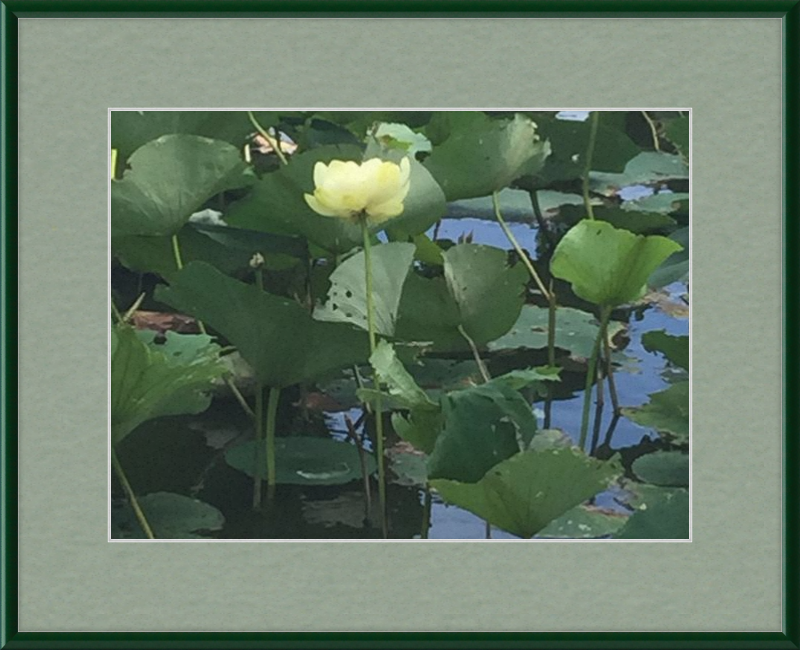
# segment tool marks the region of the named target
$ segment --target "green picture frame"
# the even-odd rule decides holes
[[[797,116],[800,111],[800,1],[582,0],[496,2],[477,0],[320,1],[202,0],[0,0],[2,39],[2,339],[2,479],[0,647],[7,648],[559,648],[800,647],[798,449],[798,300],[800,265],[792,252],[800,243],[798,178],[800,171]],[[513,105],[520,91],[496,92],[519,81],[518,72],[501,75],[513,55],[532,70],[538,64],[523,53],[557,48],[556,36],[546,48],[499,33],[527,20],[533,39],[574,27],[579,62],[539,58],[543,78],[562,81],[526,89],[536,103],[564,108],[572,97],[583,97],[582,105],[649,103],[686,62],[672,57],[682,36],[674,22],[656,38],[658,21],[678,20],[710,38],[688,67],[699,69],[743,50],[755,68],[739,77],[743,88],[752,74],[780,81],[765,107],[781,106],[782,114],[754,110],[753,124],[733,120],[730,131],[752,128],[772,143],[744,167],[760,185],[751,191],[781,212],[755,207],[742,245],[729,225],[719,233],[701,228],[696,241],[704,256],[735,249],[747,255],[748,272],[732,281],[730,266],[697,261],[694,278],[700,317],[693,325],[693,342],[715,353],[695,349],[695,420],[705,427],[695,451],[693,541],[669,561],[652,563],[652,547],[671,554],[670,545],[615,544],[604,558],[590,545],[507,545],[503,555],[486,555],[487,545],[378,546],[314,544],[202,545],[109,545],[102,519],[86,517],[92,487],[105,483],[105,338],[105,295],[99,295],[107,235],[103,220],[107,143],[96,135],[106,130],[109,86],[117,89],[118,107],[151,105],[152,96],[178,106],[239,106],[240,94],[245,42],[231,44],[229,25],[205,20],[209,41],[170,40],[172,22],[190,18],[260,20],[274,38],[282,32],[306,40],[296,51],[274,40],[251,50],[252,83],[287,98],[292,78],[305,71],[309,83],[293,87],[299,104],[322,106],[328,90],[332,108],[359,106],[352,98],[368,88],[365,75],[382,83],[361,105],[487,106],[481,87],[494,89],[495,107]],[[734,142],[694,149],[693,208],[724,225],[726,216],[705,199],[703,183],[722,177],[731,191],[746,155]],[[347,570],[360,548],[362,567],[379,584],[397,580],[396,624],[389,610],[372,613],[373,586],[354,587]],[[749,357],[747,405],[762,405],[763,431],[732,432],[726,428],[743,404],[731,371]],[[726,110],[716,81],[736,78],[731,70],[692,74],[687,95],[712,97],[722,116],[740,115]],[[765,448],[760,474],[737,474],[732,468],[752,470],[747,458],[728,456],[718,441],[727,434],[746,449]],[[726,324],[704,314],[728,313],[716,294],[731,291],[729,302],[754,299],[756,316],[733,310]],[[618,100],[600,86],[570,93],[570,82],[619,79]],[[610,39],[622,27],[652,35],[647,48]],[[228,95],[203,83],[202,73],[219,83],[229,70],[239,74]],[[453,28],[460,47],[412,36]],[[694,115],[694,143],[715,142],[700,111]],[[159,56],[165,69],[186,71],[158,94]],[[627,561],[633,576],[650,566],[650,590],[621,577]],[[346,40],[366,25],[379,19],[368,43]],[[619,73],[608,76],[601,53],[616,51]],[[141,17],[149,20],[118,38],[114,26]],[[299,580],[294,567],[312,567],[323,558],[330,565]],[[545,565],[577,567],[555,582]],[[760,326],[747,358],[736,347]],[[125,86],[117,84],[134,61],[140,67]],[[707,549],[738,562],[708,563]],[[762,25],[771,25],[777,42],[762,39]],[[339,62],[338,91],[326,78]],[[748,588],[733,590],[733,574],[742,575]],[[45,436],[38,418],[49,418],[53,431]],[[643,69],[643,61],[662,61],[660,70]],[[52,75],[52,70],[72,70],[72,79]],[[542,593],[549,589],[564,615]],[[418,67],[422,51],[432,69]],[[175,577],[168,567],[192,569]],[[572,609],[588,613],[578,624]],[[413,93],[397,86],[414,80]],[[716,508],[736,501],[730,513]],[[712,159],[728,166],[709,170]]]

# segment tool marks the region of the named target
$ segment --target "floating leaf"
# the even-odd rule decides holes
[[[225,373],[225,369],[216,357],[202,353],[185,355],[185,360],[167,356],[139,339],[135,330],[124,325],[112,329],[111,374],[111,434],[112,444],[116,445],[144,421],[160,416],[198,413],[204,411],[211,401],[207,393],[212,387],[213,381]]]
[[[492,383],[501,383],[515,390],[519,390],[534,384],[540,384],[544,382],[560,381],[559,375],[562,368],[544,366],[537,368],[530,368],[514,370],[493,378]]]
[[[655,429],[660,432],[669,434],[675,438],[675,442],[681,443],[688,440],[690,431],[689,410],[689,381],[683,381],[674,384],[665,390],[651,394],[649,403],[637,408],[625,408],[621,410],[625,416],[642,426]]]
[[[243,161],[239,150],[231,144],[198,136],[178,134],[163,136],[139,148],[129,159],[130,170],[126,171],[122,179],[111,183],[111,218],[112,236],[139,235],[154,236],[175,234],[204,203],[224,190],[246,186],[255,180],[248,164]]]
[[[669,255],[680,249],[680,245],[664,237],[635,235],[625,230],[619,230],[604,222],[599,221],[583,220],[571,229],[561,240],[554,253],[551,263],[551,270],[554,276],[569,281],[575,294],[590,302],[605,306],[617,306],[640,298],[645,293],[647,278]]]
[[[305,308],[298,303],[260,290],[226,276],[207,264],[194,261],[174,276],[171,287],[158,287],[156,299],[186,313],[191,314],[222,334],[236,347],[264,385],[282,387],[308,380],[340,367],[365,361],[368,356],[368,341],[365,333],[340,323],[325,323],[314,320]]]
[[[689,336],[675,336],[667,334],[664,330],[646,332],[642,336],[642,344],[645,350],[649,352],[661,352],[670,363],[688,371],[690,360]]]
[[[390,462],[390,468],[396,477],[392,482],[399,485],[408,486],[425,486],[427,482],[427,474],[426,455],[406,445],[400,444],[386,451]]]
[[[591,506],[579,505],[552,521],[537,534],[538,538],[585,539],[594,539],[608,537],[619,530],[626,522],[628,517],[616,512],[604,510]]]
[[[663,183],[669,180],[681,180],[689,178],[689,169],[680,156],[660,152],[646,151],[639,153],[626,164],[623,173],[600,173],[601,169],[593,164],[593,169],[597,170],[590,175],[590,187],[593,191],[608,195],[616,195],[620,188],[636,185],[653,185]]]
[[[616,228],[627,230],[636,234],[646,233],[673,226],[677,223],[673,218],[666,214],[655,212],[647,212],[628,210],[618,207],[597,206],[593,208],[595,219],[609,223]],[[575,205],[560,206],[558,217],[559,221],[563,221],[570,226],[575,224],[586,217],[586,207]]]
[[[391,149],[398,149],[408,154],[415,154],[418,152],[430,152],[432,147],[430,141],[423,135],[414,131],[405,124],[399,123],[388,123],[384,122],[379,124],[377,128],[374,132],[374,137],[384,146]]]
[[[637,458],[632,465],[633,472],[644,482],[667,487],[688,487],[690,476],[690,460],[688,454],[677,451],[656,451]]]
[[[413,262],[415,248],[414,244],[395,242],[372,247],[371,254],[372,284],[372,295],[375,331],[386,336],[393,336],[395,331],[395,323],[404,283]],[[349,258],[335,269],[330,277],[331,287],[325,304],[317,307],[314,311],[314,318],[320,321],[350,323],[367,330],[367,305],[365,275],[365,257],[362,251]]]
[[[589,358],[600,327],[593,315],[584,311],[568,307],[558,307],[556,314],[556,326],[555,347],[568,350],[573,357]],[[491,352],[521,348],[544,349],[548,344],[549,314],[547,309],[532,305],[523,305],[519,318],[510,331],[503,336],[489,343],[487,347]],[[624,328],[619,322],[611,321],[608,327],[608,335],[612,338]]]
[[[558,448],[538,451],[532,450],[521,452],[490,469],[477,483],[465,483],[443,479],[431,479],[430,484],[446,501],[470,511],[497,527],[524,538],[529,538],[543,530],[549,523],[572,508],[605,489],[620,472],[616,464],[592,459],[576,448]]]
[[[424,164],[444,191],[448,201],[488,195],[507,186],[518,177],[534,173],[540,169],[550,151],[549,145],[537,135],[536,123],[521,114],[515,114],[512,119],[491,119],[482,113],[474,112],[451,112],[440,114],[438,128],[446,130],[449,137],[434,147]]]
[[[221,512],[207,503],[182,495],[165,492],[158,492],[136,498],[157,539],[173,539],[202,538],[201,532],[220,530],[226,520]],[[142,539],[146,538],[130,505],[126,502],[112,503],[111,512],[111,520],[112,538],[121,539]]]
[[[632,514],[625,525],[615,537],[621,539],[688,539],[690,535],[690,510],[689,493],[685,490],[673,490],[664,489],[649,491],[645,502],[638,506],[638,510]]]
[[[280,484],[313,485],[339,485],[362,478],[361,463],[357,448],[353,445],[331,439],[306,436],[293,436],[289,437],[277,437],[275,443],[276,473],[276,482]],[[255,441],[250,441],[226,450],[225,460],[232,467],[252,477],[257,476],[265,480],[267,475],[265,462],[255,467]],[[374,473],[376,466],[373,456],[366,453],[365,458],[368,473]],[[263,449],[259,458],[266,457]]]

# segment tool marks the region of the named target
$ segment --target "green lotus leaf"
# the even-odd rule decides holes
[[[480,112],[448,112],[437,116],[435,128],[446,131],[448,135],[440,144],[436,144],[424,164],[444,191],[447,201],[485,196],[506,187],[520,176],[534,173],[540,169],[550,152],[549,144],[538,136],[536,124],[529,118],[521,114],[516,114],[510,119],[493,119]]]
[[[441,398],[444,425],[431,452],[428,465],[430,477],[450,479],[467,482],[477,482],[493,466],[517,453],[522,448],[526,448],[535,434],[537,424],[529,403],[515,390],[502,382],[493,381],[463,390],[454,391]]]
[[[524,538],[529,538],[543,530],[548,524],[574,507],[607,488],[621,472],[615,463],[598,461],[586,455],[576,447],[523,451],[493,467],[475,484],[443,479],[433,479],[428,482],[448,502],[470,511],[497,527]]]
[[[173,342],[168,348],[173,354],[162,353],[156,345],[149,345],[140,339],[134,329],[124,325],[112,328],[111,365],[111,434],[112,444],[116,445],[144,421],[161,416],[198,413],[204,411],[210,404],[208,393],[215,379],[221,376],[227,371],[209,347],[206,337],[201,342],[201,349],[197,348],[198,338],[191,337],[193,343],[183,347],[181,354],[175,355],[176,343],[183,335],[173,334]]]
[[[611,307],[633,301],[645,294],[648,277],[668,256],[682,248],[675,242],[662,236],[643,236],[617,229],[605,222],[593,220],[583,220],[567,232],[556,248],[551,263],[551,271],[554,276],[569,281],[576,295],[594,304]]]
[[[689,160],[690,142],[690,118],[687,116],[677,118],[672,120],[666,125],[665,132],[666,137],[674,144],[687,164]]]
[[[645,501],[639,505],[637,511],[632,514],[626,523],[615,536],[620,539],[688,539],[690,535],[690,507],[689,492],[685,490],[662,489],[648,490]]]
[[[176,134],[163,136],[137,149],[129,160],[130,169],[120,179],[111,182],[111,225],[113,237],[132,235],[158,236],[176,234],[196,211],[211,198],[225,190],[251,185],[255,178],[249,165],[242,160],[240,150],[226,142],[193,135]]]
[[[220,530],[226,520],[218,509],[204,502],[182,495],[165,492],[158,492],[136,498],[157,539],[186,539],[207,537],[199,533]],[[117,504],[112,502],[111,513],[111,522],[112,538],[133,539],[145,539],[146,537],[130,505],[125,502]]]
[[[394,242],[371,247],[372,292],[375,332],[387,336],[394,336],[395,324],[404,283],[413,263],[415,245],[408,243]],[[348,323],[367,330],[367,299],[365,277],[365,252],[360,251],[338,266],[330,276],[331,287],[325,303],[314,310],[314,318],[321,321]]]
[[[669,434],[678,444],[688,441],[690,431],[689,408],[690,404],[689,381],[681,381],[662,391],[651,394],[649,403],[639,407],[622,409],[622,414],[642,426],[652,428],[660,432]]]
[[[307,436],[276,437],[275,447],[276,469],[276,482],[280,484],[311,485],[339,485],[362,478],[361,463],[357,448],[353,445],[328,438],[322,438]],[[232,467],[252,477],[257,476],[263,479],[267,478],[266,463],[256,464],[256,444],[254,440],[231,448],[225,452],[225,460]],[[372,454],[364,454],[369,475],[375,471],[376,465]],[[265,452],[262,448],[259,458],[265,458]],[[261,441],[262,447],[266,443]]]
[[[670,487],[688,487],[690,476],[690,460],[688,454],[677,451],[656,451],[637,458],[632,465],[632,472],[643,481],[659,486]]]
[[[551,522],[536,535],[540,538],[578,539],[594,539],[608,537],[612,535],[625,525],[628,517],[619,513],[605,511],[592,506],[580,505],[571,509]]]
[[[366,333],[340,323],[325,323],[313,319],[306,308],[296,302],[263,291],[228,277],[204,262],[192,262],[174,276],[170,287],[158,287],[156,299],[195,317],[220,333],[237,348],[244,359],[251,365],[262,384],[275,387],[283,387],[311,379],[338,368],[366,361],[369,347]]]
[[[642,336],[642,344],[645,350],[649,352],[661,352],[668,361],[678,367],[689,370],[690,357],[689,336],[675,336],[667,334],[664,330],[646,332]]]
[[[222,140],[240,148],[254,130],[246,111],[162,111],[112,110],[111,115],[111,147],[117,149],[121,160],[126,160],[137,148],[162,136],[172,134],[189,134]],[[277,125],[282,114],[275,112],[257,111],[253,114],[264,128]]]
[[[589,358],[600,326],[593,315],[584,311],[568,307],[558,307],[556,314],[556,324],[555,347],[569,351],[572,357]],[[489,343],[487,347],[491,351],[513,350],[522,348],[543,349],[548,345],[549,314],[547,309],[532,305],[524,305],[517,321],[505,335]],[[613,321],[608,324],[608,333],[611,338],[624,328],[620,323]]]

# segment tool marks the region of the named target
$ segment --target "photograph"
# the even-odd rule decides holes
[[[430,542],[441,541],[569,543],[688,542],[692,540],[691,368],[690,317],[692,111],[688,108],[511,108],[486,109],[316,109],[109,108],[108,540],[112,542]]]

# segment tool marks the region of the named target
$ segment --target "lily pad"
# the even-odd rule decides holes
[[[227,371],[206,344],[202,352],[185,353],[183,358],[170,357],[143,342],[132,328],[118,325],[111,333],[111,434],[112,444],[116,445],[144,421],[165,415],[194,414],[204,411],[211,404],[208,392],[212,389],[213,381]]]
[[[647,212],[624,209],[620,207],[612,207],[598,206],[593,208],[594,215],[597,220],[604,221],[619,229],[627,230],[636,234],[641,234],[672,227],[676,224],[675,220],[667,214],[656,212]],[[572,205],[566,205],[559,208],[558,219],[569,225],[573,225],[586,217],[586,210],[584,206]]]
[[[579,505],[552,521],[542,530],[537,534],[538,538],[583,539],[597,539],[611,536],[625,525],[628,516],[616,512],[604,510],[593,506]]]
[[[202,532],[220,530],[226,520],[221,512],[207,503],[182,495],[165,492],[158,492],[136,498],[157,539],[172,539],[203,538]],[[130,504],[126,501],[111,504],[111,523],[112,539],[146,539]]]
[[[401,444],[390,449],[386,452],[390,462],[390,468],[396,477],[391,481],[396,484],[411,487],[418,487],[425,486],[427,482],[427,472],[426,455],[415,449]]]
[[[674,365],[688,371],[690,361],[689,336],[674,336],[668,334],[663,330],[645,332],[642,336],[642,344],[645,350],[649,352],[661,352],[667,360]]]
[[[163,136],[139,148],[129,159],[130,170],[126,171],[122,179],[111,183],[111,220],[112,236],[137,235],[155,236],[175,234],[206,201],[225,190],[242,187],[250,184],[256,179],[249,165],[242,160],[240,150],[229,143],[193,135],[177,134]]]
[[[466,483],[443,479],[431,479],[430,484],[446,501],[470,511],[497,527],[524,538],[529,538],[543,530],[551,521],[603,490],[619,475],[620,469],[615,463],[598,461],[586,455],[576,448],[558,448],[538,451],[532,450],[521,452],[490,469],[477,483]]]
[[[362,478],[361,464],[357,448],[353,445],[331,439],[305,436],[292,436],[288,437],[277,437],[275,442],[276,474],[276,482],[280,484],[313,485],[340,485]],[[224,459],[232,467],[252,477],[256,476],[267,480],[266,464],[260,463],[256,468],[255,441],[250,441],[227,450]],[[375,460],[371,454],[366,454],[365,459],[368,473],[373,473],[376,468]],[[265,458],[263,449],[260,458]]]
[[[479,112],[457,112],[438,113],[436,128],[449,134],[441,144],[436,144],[424,164],[442,188],[448,201],[484,196],[508,186],[518,177],[537,172],[550,152],[550,145],[538,136],[536,124],[529,118],[521,114],[516,114],[510,119],[492,119]]]
[[[590,357],[599,328],[596,318],[588,312],[568,307],[559,307],[556,312],[556,331],[555,344],[557,348],[569,351],[572,357],[585,359]],[[524,305],[518,320],[506,334],[487,345],[488,349],[493,352],[523,348],[544,349],[548,345],[549,314],[547,309],[532,305]],[[625,327],[616,321],[611,321],[608,326],[608,335],[612,338]]]
[[[681,248],[679,244],[665,237],[635,235],[625,230],[620,230],[602,221],[583,220],[571,229],[562,239],[555,251],[551,263],[551,270],[554,276],[569,281],[576,295],[597,305],[615,306],[633,301],[644,295],[648,277],[669,255]]]
[[[393,336],[395,332],[395,325],[404,283],[413,263],[415,244],[395,242],[371,247],[372,293],[375,331],[385,336]],[[367,329],[367,299],[365,277],[365,256],[362,250],[349,258],[335,269],[330,277],[331,286],[325,304],[317,306],[314,312],[314,318],[319,321],[353,324],[363,329]]]
[[[239,351],[265,386],[282,387],[308,380],[340,367],[366,361],[369,348],[366,333],[341,323],[324,323],[313,319],[306,309],[298,303],[260,290],[226,276],[208,264],[195,261],[176,274],[170,287],[158,287],[155,298],[185,313],[189,313],[224,335]]]
[[[623,408],[621,413],[641,426],[648,427],[660,432],[668,434],[679,444],[688,441],[690,431],[689,410],[690,402],[689,381],[681,381],[662,391],[651,394],[649,403],[643,406],[634,408]]]
[[[621,539],[688,539],[690,535],[690,504],[688,490],[677,490],[661,489],[648,492],[646,501],[638,506],[637,511],[633,513],[615,537]]]
[[[590,177],[590,186],[592,190],[605,194],[615,194],[621,188],[633,185],[650,185],[662,183],[668,180],[681,180],[689,178],[689,168],[680,156],[661,152],[649,151],[644,151],[639,153],[627,163],[622,173],[605,173],[593,172]],[[600,169],[593,165],[594,170]]]
[[[632,464],[632,471],[644,482],[666,487],[688,487],[690,476],[690,460],[688,454],[677,451],[658,451],[638,457]]]

